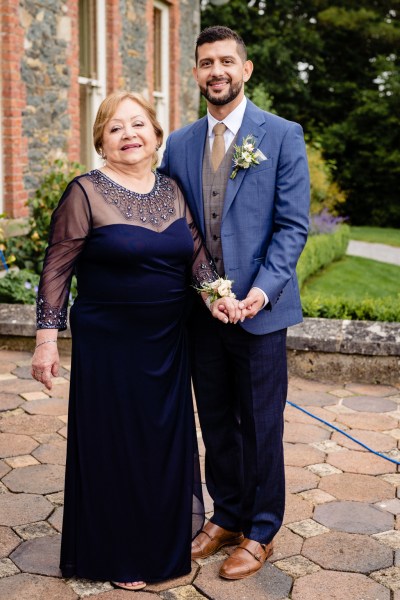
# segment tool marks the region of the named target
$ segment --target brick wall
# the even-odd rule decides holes
[[[22,113],[26,105],[26,90],[21,78],[20,67],[21,60],[24,53],[24,31],[19,18],[19,0],[11,0],[2,3],[1,20],[1,31],[7,34],[2,36],[1,55],[2,93],[2,109],[3,157],[4,179],[3,185],[4,195],[3,201],[4,211],[7,215],[14,218],[27,216],[28,210],[26,206],[27,192],[23,183],[23,177],[24,171],[28,164],[28,147],[27,138],[23,135],[22,124]]]

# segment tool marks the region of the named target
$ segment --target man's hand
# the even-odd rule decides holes
[[[260,290],[256,288],[252,288],[249,292],[246,298],[239,302],[239,308],[241,311],[241,319],[242,323],[245,318],[253,318],[264,306],[265,298]]]

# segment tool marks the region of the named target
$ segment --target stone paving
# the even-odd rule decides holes
[[[156,585],[150,585],[143,591],[134,593],[135,600],[388,600],[400,600],[400,471],[395,464],[375,455],[343,435],[288,404],[286,410],[285,453],[287,484],[287,498],[284,524],[275,541],[275,551],[271,560],[253,577],[237,582],[224,581],[218,577],[218,569],[230,547],[208,559],[193,562],[191,575]],[[62,358],[63,368],[50,393],[30,378],[28,353],[2,350],[0,354],[0,599],[5,600],[75,600],[81,598],[98,598],[102,600],[125,600],[130,592],[113,589],[109,583],[61,578],[58,565],[63,498],[69,368],[69,356]],[[324,383],[291,377],[288,399],[389,457],[400,460],[400,386]],[[211,502],[205,490],[206,509],[211,512]],[[201,455],[205,453],[199,433]]]

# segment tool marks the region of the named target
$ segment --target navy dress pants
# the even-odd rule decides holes
[[[189,328],[192,374],[199,417],[206,450],[206,484],[214,503],[213,522],[226,529],[233,531],[243,531],[245,537],[267,544],[274,538],[282,523],[285,503],[285,489],[283,443],[283,414],[287,393],[286,329],[262,335],[254,335],[247,332],[238,324],[224,324],[213,317],[206,307],[196,302]]]

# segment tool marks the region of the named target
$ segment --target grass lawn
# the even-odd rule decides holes
[[[352,226],[350,229],[350,239],[360,241],[385,244],[400,247],[400,229],[372,227],[366,227]]]
[[[393,265],[358,257],[346,256],[340,260],[332,263],[322,271],[308,279],[302,289],[302,294],[324,296],[340,296],[354,299],[373,298],[381,298],[385,296],[395,296],[400,293],[400,267]]]

